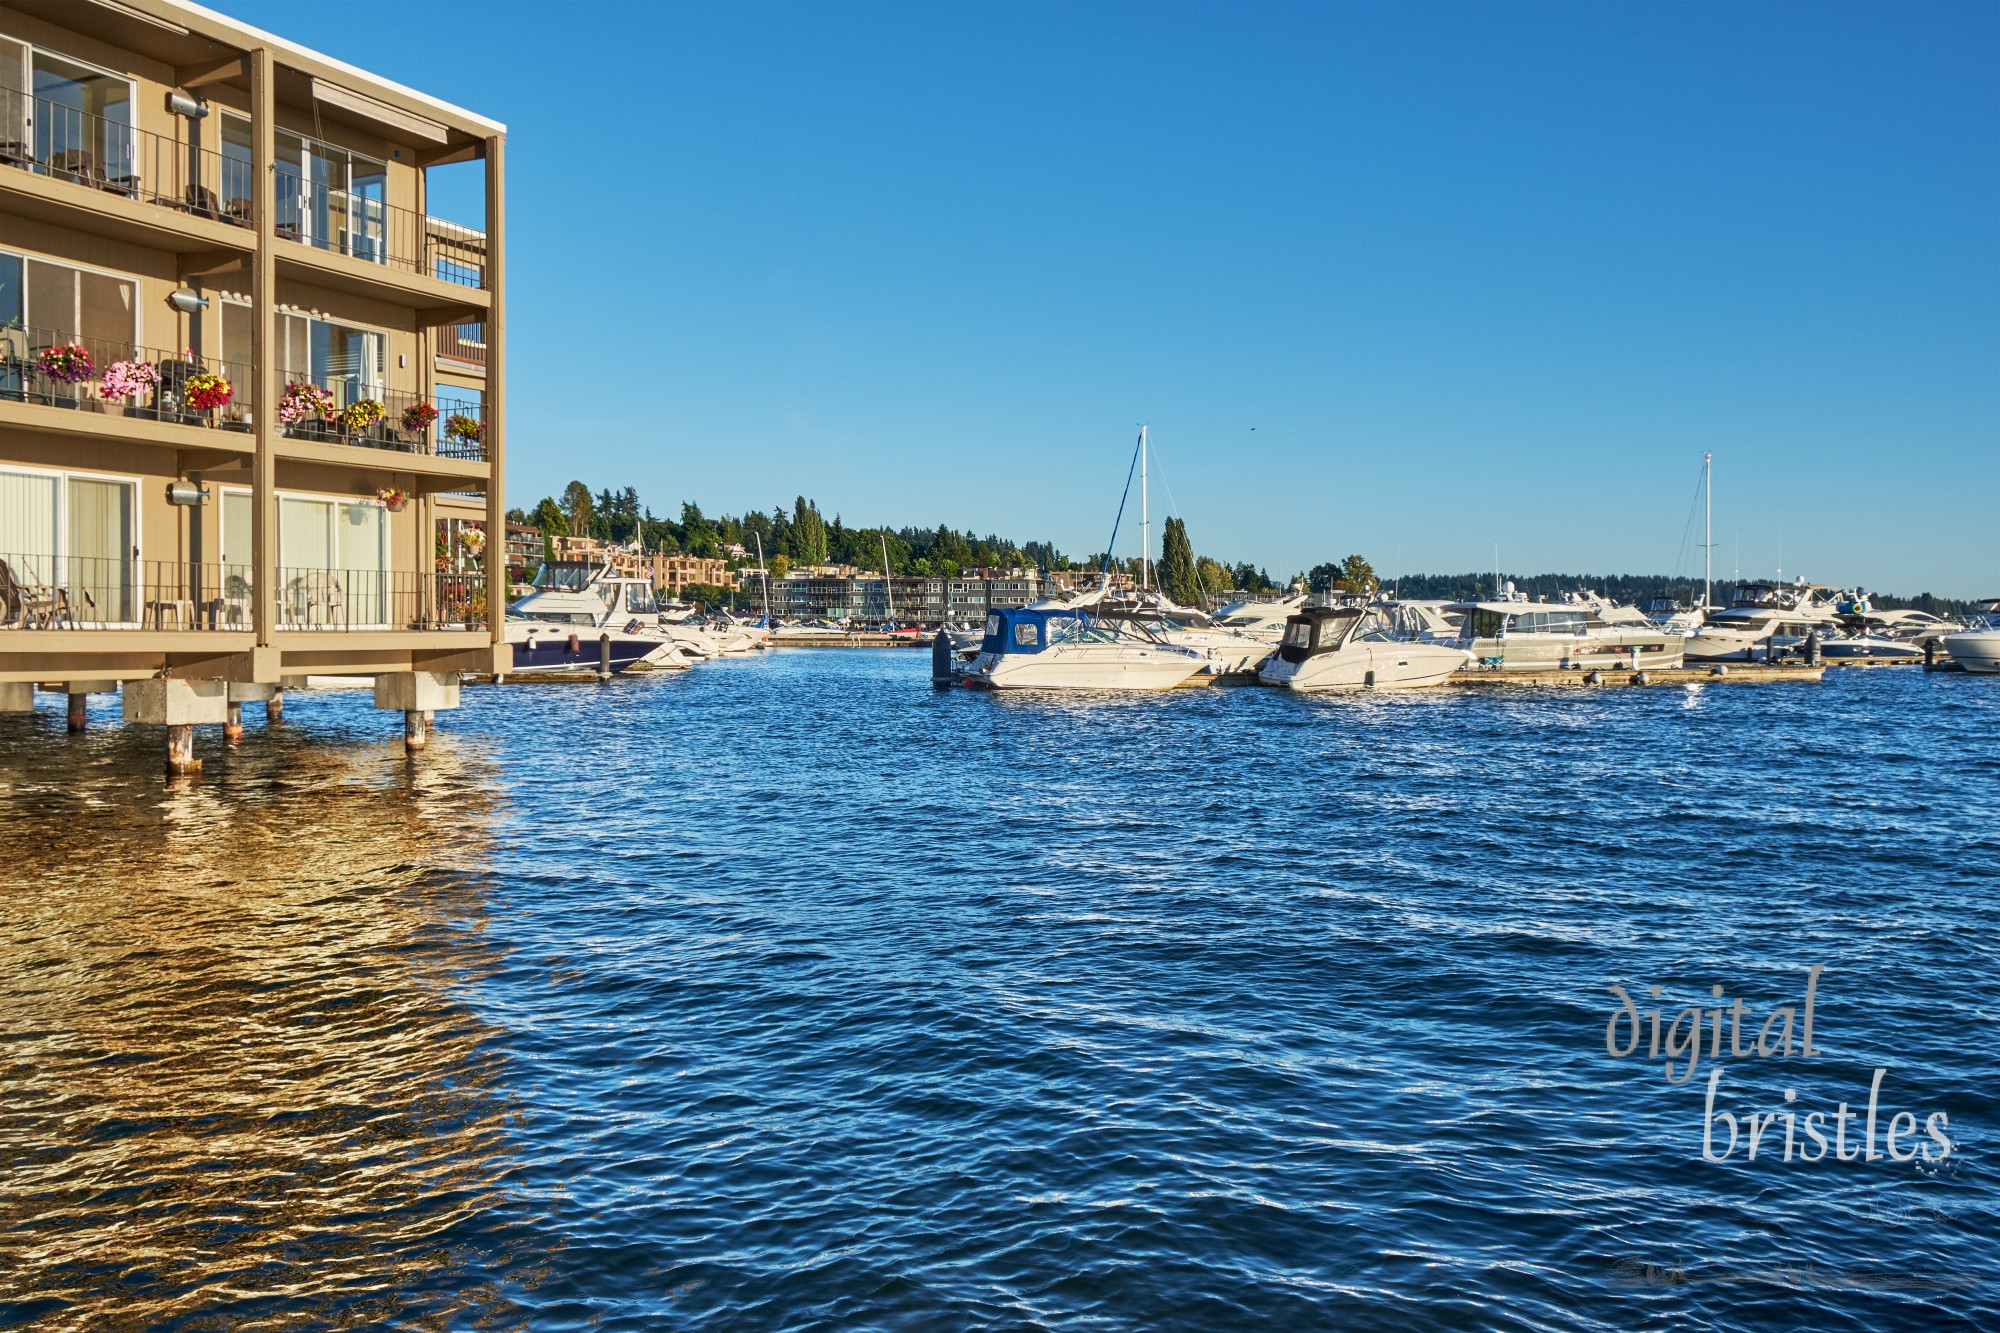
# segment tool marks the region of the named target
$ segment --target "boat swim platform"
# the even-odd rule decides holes
[[[1457,687],[1616,687],[1709,684],[1755,684],[1822,680],[1828,665],[1732,663],[1682,667],[1633,669],[1579,668],[1547,670],[1460,669],[1439,684]]]

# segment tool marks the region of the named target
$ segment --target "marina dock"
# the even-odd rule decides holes
[[[1769,683],[1822,680],[1827,665],[1746,663],[1737,664],[1631,670],[1581,669],[1538,671],[1480,669],[1458,671],[1441,683],[1447,686],[1468,687],[1504,686],[1525,687],[1610,687],[1662,685]]]

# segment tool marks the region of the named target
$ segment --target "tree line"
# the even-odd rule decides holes
[[[658,515],[640,501],[636,488],[590,490],[582,481],[571,481],[560,496],[545,497],[532,508],[509,510],[508,521],[536,525],[545,537],[586,536],[614,543],[642,542],[648,550],[718,559],[737,559],[730,547],[742,547],[753,562],[759,549],[776,577],[796,567],[842,564],[879,572],[886,547],[890,572],[903,577],[955,576],[968,569],[1031,567],[1046,571],[1088,571],[1104,567],[1104,552],[1073,560],[1047,541],[1020,541],[948,527],[850,527],[837,512],[830,520],[813,500],[799,495],[789,508],[779,504],[770,511],[708,517],[694,502],[683,502],[678,520]],[[1183,521],[1170,517],[1157,572],[1162,585],[1178,601],[1197,604],[1204,592],[1276,589],[1268,571],[1244,562],[1231,565],[1210,557],[1194,557]],[[1140,561],[1133,557],[1113,563],[1137,577]]]

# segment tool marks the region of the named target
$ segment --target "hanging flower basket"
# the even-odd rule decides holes
[[[428,431],[439,415],[437,408],[427,403],[417,403],[404,409],[400,418],[403,431],[408,434],[421,435]]]
[[[386,414],[382,402],[370,399],[361,399],[348,404],[340,413],[340,422],[348,432],[358,434],[366,430]]]
[[[101,397],[107,401],[123,402],[153,391],[160,384],[160,376],[156,367],[144,361],[121,361],[114,361],[105,371],[98,390]]]
[[[487,537],[482,529],[467,527],[461,529],[458,534],[458,541],[470,554],[476,557],[484,551]]]
[[[407,506],[409,496],[398,488],[383,488],[378,490],[376,497],[378,501],[383,507],[391,512],[400,512]]]
[[[187,406],[198,411],[211,411],[227,405],[233,397],[233,388],[227,379],[210,372],[198,371],[186,380],[185,399]]]
[[[41,371],[51,379],[67,384],[76,384],[88,379],[94,372],[93,362],[86,348],[79,344],[70,344],[42,349],[38,354],[38,361]]]
[[[466,443],[479,443],[483,437],[483,426],[480,421],[467,415],[454,413],[446,419],[445,431],[449,438]]]
[[[308,382],[293,382],[286,386],[277,410],[278,419],[283,424],[289,426],[311,421],[332,419],[337,411],[334,395],[330,391]]]

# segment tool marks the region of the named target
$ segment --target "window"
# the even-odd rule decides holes
[[[95,186],[131,181],[135,173],[132,127],[132,82],[125,77],[51,52],[0,41],[0,62],[15,62],[4,79],[9,89],[24,81],[34,100],[20,108],[33,123],[33,154],[38,170],[58,178]]]
[[[1000,617],[996,615],[989,615],[986,620],[985,633],[990,636],[996,636],[1000,634],[1002,629],[1002,622]]]
[[[332,391],[340,408],[360,398],[382,398],[386,357],[386,338],[384,333],[291,312],[280,312],[277,321],[281,376],[286,383],[308,380]],[[251,361],[253,310],[247,303],[226,300],[221,307],[222,356],[225,361],[247,367]]]
[[[1019,646],[1038,646],[1040,641],[1039,627],[1032,622],[1019,622],[1014,626],[1013,637],[1014,643]]]
[[[98,365],[129,356],[137,331],[137,279],[16,254],[0,254],[0,326],[12,320],[33,331],[31,338],[35,342],[84,341]]]
[[[64,591],[77,624],[136,624],[135,482],[124,479],[0,469],[0,533],[6,533],[0,554],[17,580]]]
[[[386,264],[386,163],[305,136],[278,131],[274,136],[276,225],[281,236],[372,262]],[[226,112],[222,118],[225,200],[240,190],[246,214],[251,180],[248,119]]]
[[[283,619],[289,624],[387,625],[390,617],[388,512],[379,505],[345,498],[280,494],[278,498],[278,585]],[[233,573],[250,565],[251,498],[247,492],[229,490],[223,497],[223,558]]]

